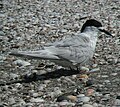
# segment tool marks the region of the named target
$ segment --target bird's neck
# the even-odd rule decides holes
[[[85,36],[89,38],[91,47],[94,49],[95,49],[96,44],[98,36],[98,29],[94,27],[86,27],[84,31],[85,35]]]
[[[92,26],[89,26],[85,28],[84,31],[86,33],[92,37],[98,37],[98,29],[97,28]]]

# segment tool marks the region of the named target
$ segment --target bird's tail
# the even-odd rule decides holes
[[[20,57],[24,57],[36,59],[45,59],[48,60],[46,59],[51,60],[49,59],[53,60],[56,60],[60,58],[51,52],[47,50],[40,50],[38,51],[14,51],[9,53],[9,55],[17,56]]]

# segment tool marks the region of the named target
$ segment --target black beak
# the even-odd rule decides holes
[[[108,35],[113,36],[112,34],[104,29],[99,28],[100,31],[103,32]]]

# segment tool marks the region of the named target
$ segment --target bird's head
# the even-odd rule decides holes
[[[112,36],[110,33],[103,28],[101,22],[98,21],[94,19],[89,19],[91,20],[87,20],[83,25],[81,29],[81,33],[85,31],[84,30],[88,27],[92,27],[96,28],[100,31],[106,33],[108,35]]]

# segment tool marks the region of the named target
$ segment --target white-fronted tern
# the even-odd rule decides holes
[[[88,62],[93,57],[95,49],[98,36],[99,31],[103,32],[109,35],[112,35],[109,32],[103,29],[102,28],[102,24],[98,21],[94,19],[90,19],[85,22],[82,27],[81,32],[74,36],[63,39],[60,41],[55,41],[57,42],[47,44],[43,49],[35,51],[19,51],[15,52],[15,51],[10,53],[10,55],[13,55],[23,57],[35,58],[40,59],[49,60],[56,63],[56,64],[60,65],[64,67],[68,67],[75,68],[81,66],[82,66]]]

